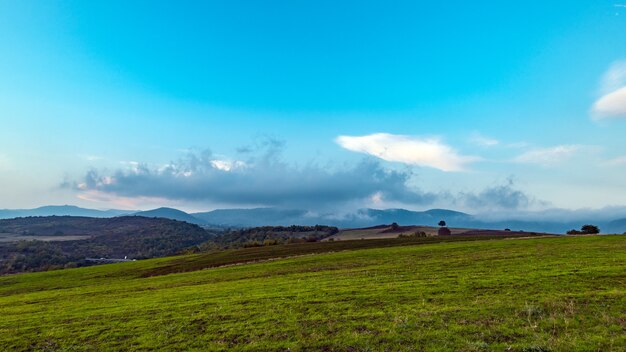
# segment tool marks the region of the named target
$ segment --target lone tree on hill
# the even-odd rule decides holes
[[[581,232],[582,232],[586,234],[597,234],[601,231],[600,230],[597,226],[588,224],[581,226]]]
[[[587,224],[582,226],[580,231],[576,230],[572,229],[574,230],[567,231],[567,234],[575,235],[578,234],[597,234],[601,231],[598,227],[594,225]]]
[[[447,226],[446,228],[446,223],[444,220],[442,220],[437,224],[441,227],[438,229],[438,235],[442,236],[451,235],[451,232],[449,228]]]

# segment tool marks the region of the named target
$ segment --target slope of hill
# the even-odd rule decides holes
[[[391,226],[387,225],[382,226],[378,226],[366,228],[344,229],[326,239],[327,240],[348,240],[369,239],[392,238],[396,238],[402,235],[412,235],[416,233],[423,233],[427,236],[437,236],[438,234],[439,227],[423,226],[403,226],[394,231]],[[456,235],[471,230],[466,228],[450,228],[452,234]]]
[[[86,258],[148,258],[175,254],[181,250],[207,241],[216,235],[190,223],[168,219],[133,216],[106,218],[97,218],[58,216],[51,217],[35,217],[0,220],[0,233],[13,236],[13,242],[0,242],[0,274],[36,270],[44,270],[72,266],[87,265]],[[84,239],[46,242],[38,241],[29,241],[34,236],[58,236],[64,239],[68,236],[80,236]]]
[[[385,350],[390,351],[435,350],[470,351],[622,351],[626,349],[625,321],[626,293],[623,283],[626,270],[626,236],[593,236],[514,240],[499,240],[429,244],[342,251],[180,273],[168,270],[169,275],[146,277],[149,272],[215,256],[216,262],[261,249],[255,249],[149,260],[70,270],[0,277],[0,350],[20,351],[37,350],[156,350],[341,351]],[[341,242],[312,245],[346,245]]]
[[[181,221],[185,221],[192,224],[202,225],[206,225],[207,222],[199,218],[177,209],[164,207],[146,211],[135,212],[131,215],[147,217],[163,218]]]
[[[123,215],[131,213],[134,211],[112,209],[108,210],[99,210],[82,208],[70,205],[64,205],[60,206],[44,206],[32,209],[0,209],[0,219],[7,219],[19,217],[40,216],[73,216],[96,217],[101,217],[103,218]]]
[[[269,226],[309,225],[316,225],[319,218],[307,217],[307,212],[303,210],[291,209],[265,208],[254,208],[252,209],[219,209],[208,212],[193,213],[192,215],[209,223],[223,226],[242,227]]]
[[[603,232],[620,234],[622,233],[626,233],[626,218],[622,219],[621,219],[609,222],[606,226],[606,231]]]
[[[390,225],[384,225],[374,227],[350,229],[342,229],[335,234],[324,239],[324,241],[335,240],[381,239],[386,238],[409,237],[425,237],[438,236],[440,227],[426,226],[400,226],[396,228]],[[467,228],[462,228],[450,227],[451,235],[460,236],[493,236],[494,238],[501,237],[536,236],[555,235],[549,233],[502,230]]]

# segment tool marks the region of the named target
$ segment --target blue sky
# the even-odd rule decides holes
[[[0,1],[0,207],[13,208],[66,203],[97,208],[145,208],[164,205],[190,210],[206,210],[218,207],[278,206],[311,208],[402,207],[413,209],[444,207],[470,211],[519,211],[555,207],[572,209],[626,206],[626,4],[614,1],[442,2],[252,1]]]

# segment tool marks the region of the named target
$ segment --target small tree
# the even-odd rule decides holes
[[[597,226],[588,224],[581,226],[581,232],[587,234],[597,234],[601,231],[600,230]]]
[[[569,231],[567,231],[567,234],[573,235],[582,234],[597,234],[601,231],[600,230],[597,226],[588,224],[582,226],[580,231],[573,229]]]
[[[440,220],[442,221],[439,221],[438,226],[443,227],[447,226],[446,225],[446,222],[444,220]]]

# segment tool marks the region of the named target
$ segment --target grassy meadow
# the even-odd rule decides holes
[[[146,350],[330,351],[626,351],[626,236],[559,237],[524,239],[482,239],[470,241],[437,243],[400,241],[395,246],[372,240],[335,242],[334,251],[304,250],[308,244],[291,247],[282,245],[257,255],[258,262],[241,264],[241,255],[254,260],[256,249],[174,257],[92,267],[0,277],[0,351],[142,351]],[[264,260],[290,254],[297,255],[290,258]]]

